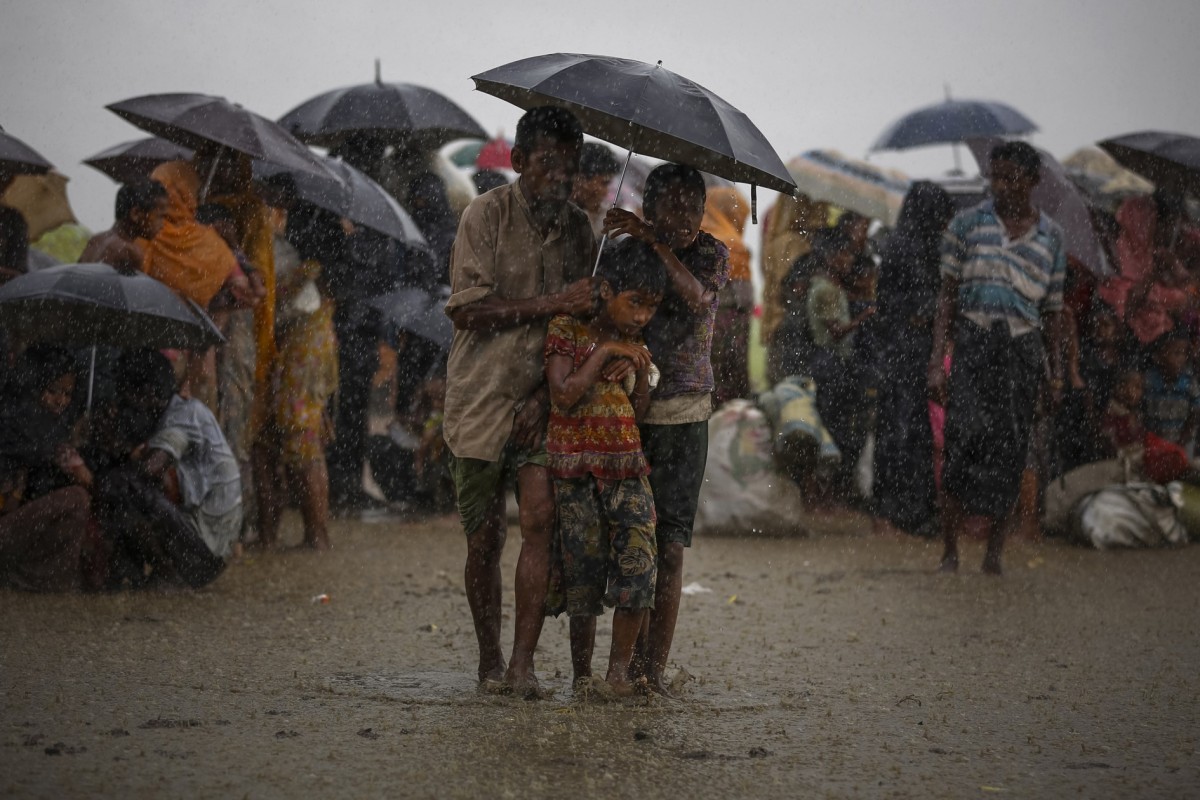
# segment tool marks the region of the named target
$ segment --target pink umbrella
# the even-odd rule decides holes
[[[1067,176],[1065,169],[1053,156],[1039,148],[1038,151],[1042,158],[1042,177],[1031,198],[1035,204],[1062,227],[1068,253],[1089,268],[1095,275],[1104,276],[1113,272],[1093,225],[1090,211],[1084,195]],[[990,154],[993,148],[1005,140],[999,137],[969,138],[967,144],[979,165],[982,176],[988,177],[990,172]]]

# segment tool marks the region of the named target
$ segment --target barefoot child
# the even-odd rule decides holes
[[[548,465],[554,482],[565,607],[571,619],[571,649],[576,684],[590,677],[596,618],[606,606],[615,607],[607,683],[619,697],[633,693],[628,668],[648,609],[653,608],[656,578],[655,510],[637,423],[649,404],[651,362],[639,334],[661,302],[666,286],[666,272],[651,248],[637,240],[628,240],[606,250],[600,269],[600,310],[588,320],[560,314],[551,320],[545,346],[547,380],[552,403],[547,438]],[[631,391],[625,380],[633,375]]]

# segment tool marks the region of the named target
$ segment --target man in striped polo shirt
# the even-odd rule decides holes
[[[1047,374],[1053,400],[1061,393],[1060,325],[1066,258],[1061,228],[1031,203],[1031,194],[1039,179],[1041,163],[1038,151],[1023,141],[999,144],[990,154],[992,199],[959,214],[949,225],[942,247],[942,282],[927,380],[932,398],[946,405],[942,524],[946,545],[940,569],[954,572],[958,566],[957,540],[961,531],[987,538],[987,548],[982,568],[985,573],[1000,575],[1004,533],[1002,523],[1015,503],[1026,462],[1041,382]],[[948,380],[943,367],[953,341],[953,366]]]

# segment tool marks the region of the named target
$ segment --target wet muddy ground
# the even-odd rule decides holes
[[[934,575],[938,549],[924,542],[870,539],[861,520],[805,538],[702,538],[690,552],[685,580],[711,590],[685,597],[673,660],[690,675],[679,702],[580,704],[570,696],[566,621],[550,620],[543,636],[538,670],[556,695],[539,703],[482,695],[473,688],[474,640],[460,578],[464,545],[454,519],[336,523],[333,553],[324,556],[295,552],[244,559],[202,593],[66,597],[0,594],[0,796],[39,797],[839,797],[1185,797],[1199,794],[1200,550],[1100,554],[1055,543],[1013,546],[1002,580],[978,575],[979,548],[969,548],[960,576]],[[602,619],[595,666],[601,669],[609,630]],[[515,531],[506,556],[508,581],[516,553]]]

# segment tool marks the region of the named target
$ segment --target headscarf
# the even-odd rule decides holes
[[[896,229],[884,244],[877,295],[879,303],[877,325],[891,336],[904,336],[913,319],[932,319],[940,284],[940,247],[943,234],[954,212],[953,201],[945,190],[932,182],[916,181],[911,187],[900,211]]]
[[[748,203],[738,190],[732,186],[718,186],[708,188],[706,195],[705,213],[700,227],[725,244],[729,249],[730,281],[751,281],[750,252],[743,239],[745,224],[749,214]]]
[[[189,162],[175,161],[162,164],[151,173],[151,178],[162,184],[167,191],[168,203],[162,230],[153,240],[141,242],[146,258],[144,268],[145,272],[205,308],[237,265],[236,259],[229,247],[213,229],[197,222],[195,217],[201,180]]]

